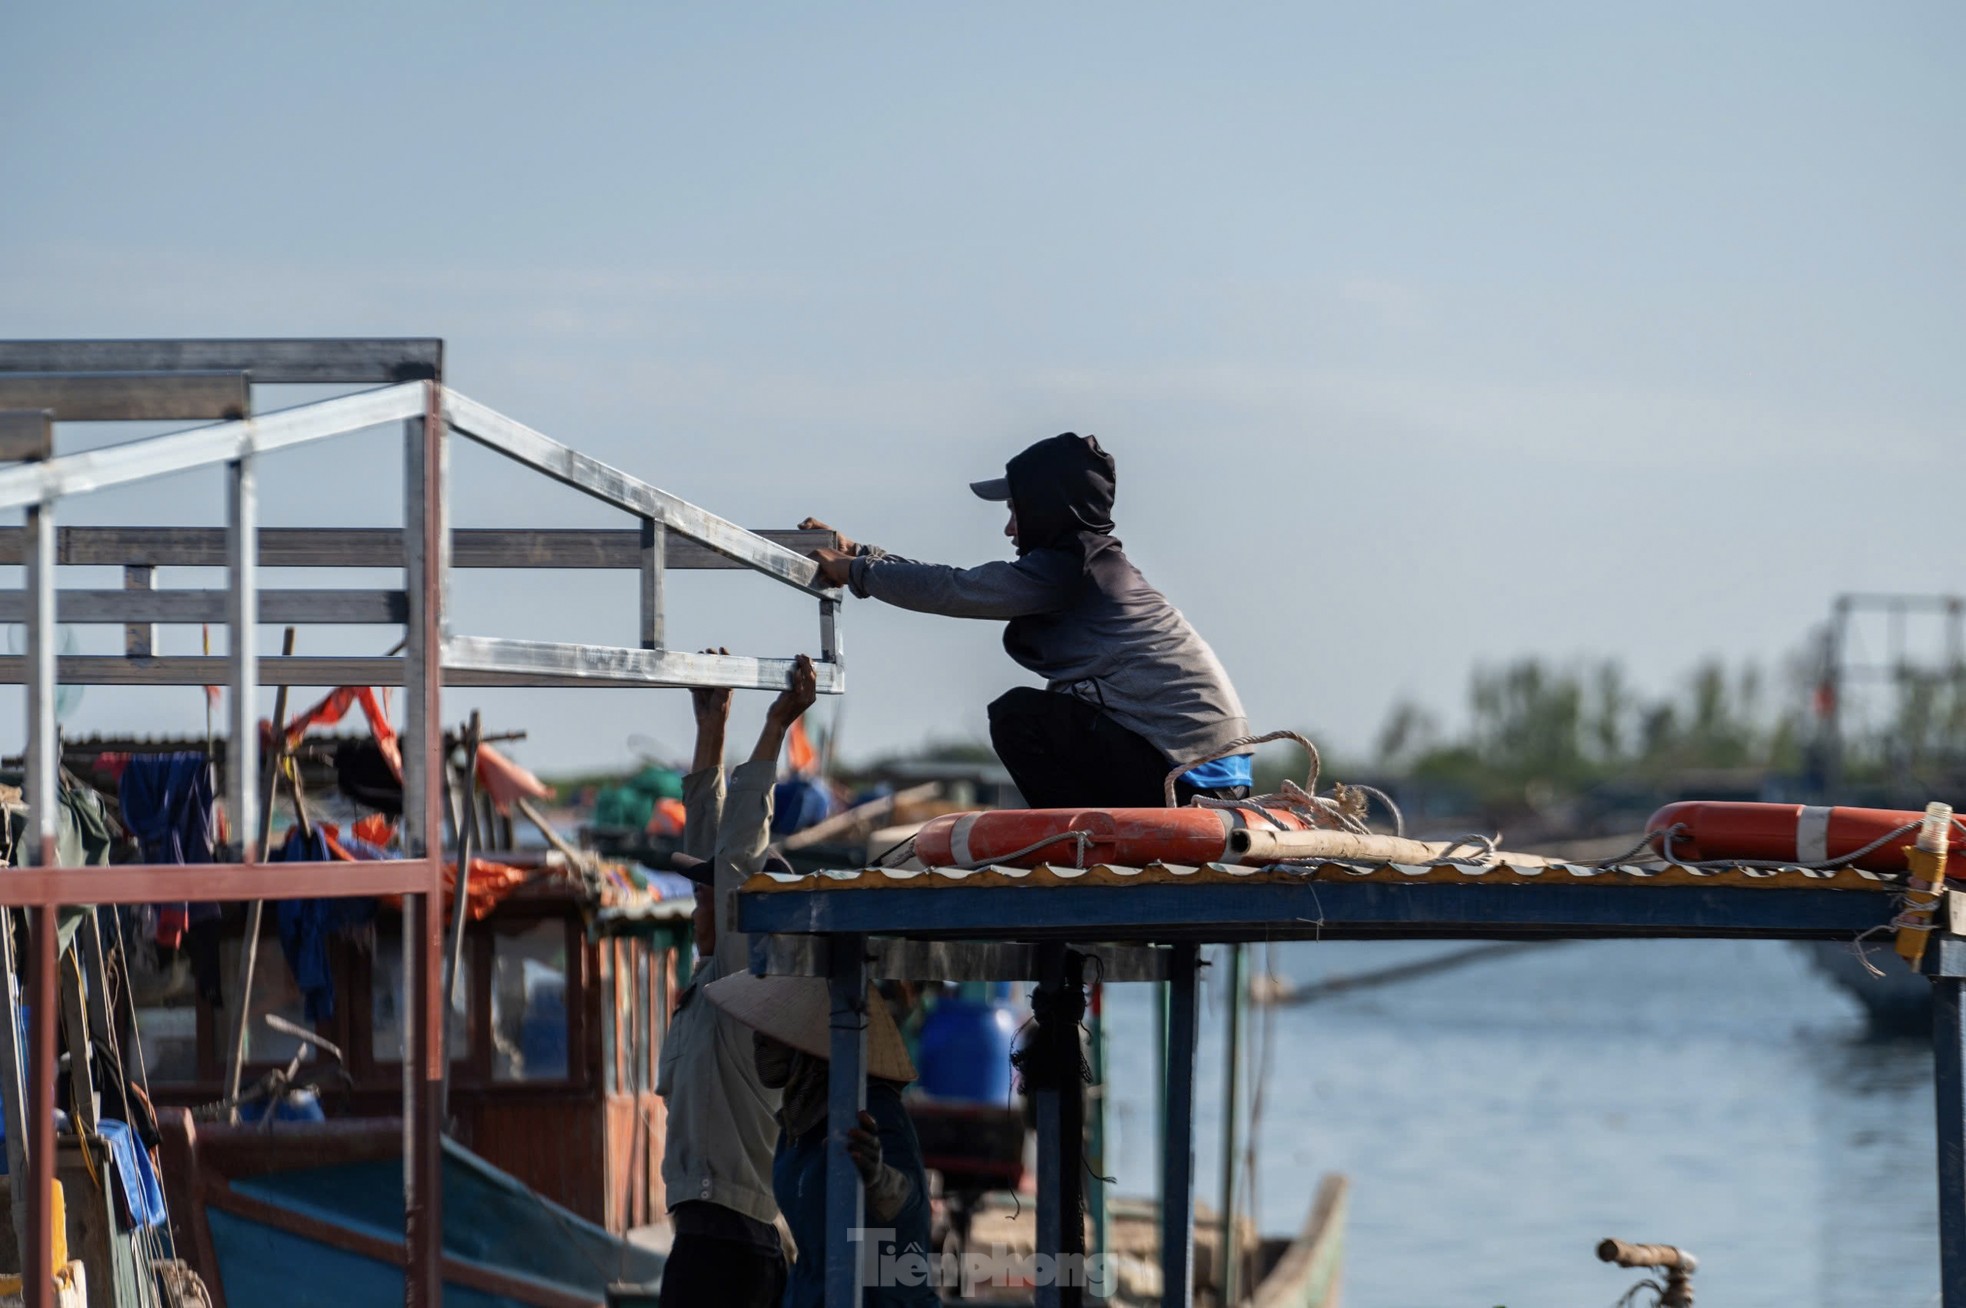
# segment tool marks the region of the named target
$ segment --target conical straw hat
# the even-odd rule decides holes
[[[716,1006],[747,1025],[795,1049],[822,1059],[830,1056],[831,1010],[828,983],[820,977],[758,976],[747,971],[716,979],[704,991]],[[913,1082],[918,1075],[884,998],[870,985],[868,990],[866,1056],[868,1074],[888,1081]]]

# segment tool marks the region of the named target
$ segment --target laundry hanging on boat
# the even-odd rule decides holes
[[[190,865],[212,863],[220,838],[212,765],[209,756],[194,751],[130,756],[120,760],[119,799],[125,825],[138,842],[144,863]],[[175,902],[157,905],[156,942],[163,947],[184,950],[191,962],[199,996],[215,1006],[223,1007],[222,969],[219,958],[220,910],[216,904]]]
[[[276,927],[282,950],[295,981],[303,993],[306,1019],[314,1024],[332,1019],[335,1009],[335,988],[328,947],[332,938],[368,924],[374,917],[374,900],[363,898],[309,898],[282,900],[276,905]],[[285,862],[328,862],[334,858],[325,832],[317,827],[307,833],[295,828],[268,861]]]

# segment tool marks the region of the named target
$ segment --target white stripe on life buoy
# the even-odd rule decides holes
[[[1824,806],[1804,806],[1798,811],[1796,835],[1797,861],[1803,865],[1828,861],[1827,837],[1831,808]]]
[[[954,862],[957,866],[967,867],[973,862],[969,845],[969,833],[980,814],[970,813],[959,818],[952,828],[950,835],[951,850]]]

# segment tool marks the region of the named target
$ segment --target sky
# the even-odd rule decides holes
[[[1797,647],[1840,590],[1961,591],[1954,474],[1966,411],[1966,10],[1946,3],[1248,5],[39,4],[0,9],[0,336],[437,335],[447,340],[448,381],[463,393],[747,527],[789,527],[808,514],[911,557],[966,564],[1006,555],[1000,514],[963,487],[1039,437],[1094,432],[1119,461],[1119,536],[1222,656],[1258,730],[1309,729],[1338,753],[1363,754],[1399,698],[1457,717],[1471,668],[1519,657],[1623,659],[1641,687],[1667,692],[1703,657],[1774,662]],[[1002,654],[997,627],[849,603],[842,752],[862,758],[936,737],[984,738],[986,702],[1027,677]],[[444,711],[530,732],[519,757],[551,771],[688,748],[682,691],[451,692]],[[456,630],[633,644],[632,577],[502,573],[458,578]],[[390,521],[400,460],[386,433],[266,464],[266,520],[320,525]],[[672,639],[776,656],[817,647],[811,605],[771,582],[721,572],[679,579]],[[458,453],[452,512],[459,525],[628,525],[477,450]],[[76,505],[65,521],[220,522],[216,473]],[[68,730],[202,730],[198,693],[88,690]],[[381,652],[386,632],[308,632],[302,652]],[[753,731],[765,696],[742,696],[733,733]],[[68,449],[130,434],[64,428]],[[198,632],[168,629],[165,652],[194,652]]]

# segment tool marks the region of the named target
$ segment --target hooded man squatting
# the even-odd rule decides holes
[[[992,745],[1030,808],[1161,807],[1167,773],[1187,764],[1176,783],[1176,800],[1245,798],[1253,785],[1250,754],[1229,752],[1249,734],[1246,714],[1219,658],[1182,615],[1131,563],[1114,533],[1115,462],[1094,437],[1066,433],[1035,443],[1009,461],[1003,477],[970,484],[978,498],[1007,503],[1017,558],[964,569],[909,560],[841,538],[842,549],[813,552],[826,582],[903,608],[947,616],[1006,621],[1003,645],[1014,662],[1045,679],[1045,688],[1014,687],[988,706]],[[808,517],[805,528],[827,529],[824,523]]]

